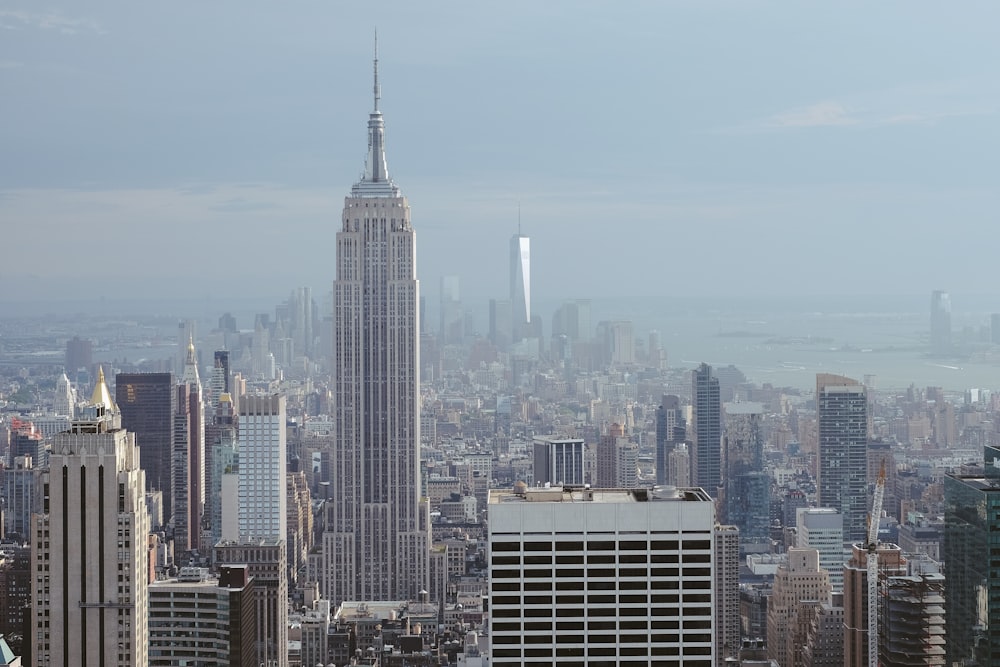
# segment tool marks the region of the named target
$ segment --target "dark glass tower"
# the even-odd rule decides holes
[[[718,379],[714,377],[710,366],[703,363],[692,373],[693,434],[694,438],[692,453],[692,485],[700,487],[714,497],[718,497],[718,488],[721,482],[721,450],[722,434],[720,389]]]
[[[946,664],[992,665],[1000,662],[1000,484],[999,473],[1000,448],[985,447],[985,476],[947,475],[944,479],[945,505],[945,523],[942,555],[945,565]]]
[[[145,472],[146,490],[163,491],[163,515],[166,522],[172,516],[171,491],[171,455],[173,444],[173,421],[175,409],[174,386],[172,373],[123,373],[116,376],[116,401],[121,412],[123,428],[135,434],[140,453],[140,466]]]
[[[763,406],[759,403],[727,403],[725,409],[724,464],[722,510],[721,523],[736,525],[739,529],[741,551],[745,551],[748,545],[769,545],[770,518],[769,514],[770,488],[770,475],[763,471],[763,440],[761,429]]]
[[[867,503],[868,494],[867,481],[868,402],[866,388],[855,380],[837,375],[818,374],[816,391],[819,453],[817,484],[818,506],[838,509],[844,517],[844,539],[846,544],[863,543],[866,537]]]

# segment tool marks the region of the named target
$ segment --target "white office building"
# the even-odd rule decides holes
[[[522,665],[668,665],[713,666],[715,552],[714,507],[712,499],[701,489],[658,487],[654,489],[606,490],[556,487],[489,492],[489,519],[491,632],[491,664],[495,667]]]
[[[286,508],[287,504],[286,433],[286,410],[285,396],[275,395],[249,395],[242,398],[239,404],[239,470],[238,474],[239,516],[239,536],[241,540],[274,539],[287,540]]]
[[[830,508],[798,508],[796,512],[796,547],[815,549],[819,552],[819,566],[828,572],[833,593],[844,592],[844,564],[848,559],[844,552],[843,533],[843,517],[838,510]]]

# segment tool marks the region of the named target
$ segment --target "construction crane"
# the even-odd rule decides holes
[[[867,541],[865,545],[867,553],[867,596],[868,618],[868,661],[869,667],[879,667],[878,616],[878,535],[884,495],[886,473],[884,459],[881,464],[878,479],[875,486],[872,507],[868,523]]]

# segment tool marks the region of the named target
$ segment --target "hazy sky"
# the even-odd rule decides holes
[[[507,294],[507,245],[521,210],[522,230],[532,237],[532,281],[537,296],[922,293],[935,289],[996,293],[1000,162],[1000,6],[995,2],[522,2],[236,2],[0,2],[0,279],[5,298],[77,298],[100,290],[107,297],[256,294],[281,298],[299,284],[325,294],[334,276],[335,240],[343,199],[363,168],[371,93],[372,32],[378,27],[389,171],[411,202],[424,295],[436,300],[440,275],[457,274],[466,300]]]

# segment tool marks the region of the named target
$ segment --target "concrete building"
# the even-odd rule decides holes
[[[667,484],[673,486],[682,487],[690,485],[690,472],[691,468],[690,457],[690,451],[686,443],[682,442],[676,445],[669,455],[669,474],[667,480]]]
[[[801,667],[804,663],[803,648],[806,644],[808,632],[820,605],[830,603],[831,589],[828,573],[820,567],[818,550],[808,548],[791,548],[788,552],[788,562],[778,568],[774,581],[773,591],[768,607],[767,647],[768,657],[784,667]]]
[[[867,478],[868,404],[867,390],[862,384],[850,378],[827,374],[818,374],[816,396],[817,405],[818,453],[817,492],[818,506],[838,509],[843,516],[845,544],[861,543],[866,536],[867,502],[868,495]]]
[[[713,498],[717,498],[721,481],[722,419],[719,381],[712,373],[712,368],[703,363],[692,372],[692,413],[691,434],[692,438],[691,459],[692,484],[706,490]]]
[[[585,441],[581,438],[536,437],[533,442],[533,483],[537,486],[542,486],[547,483],[552,484],[581,485],[585,484]]]
[[[715,644],[716,664],[720,667],[727,664],[727,660],[738,658],[742,644],[741,637],[740,595],[739,590],[740,549],[741,537],[737,526],[716,524],[715,529],[715,627]]]
[[[829,508],[797,508],[796,513],[796,547],[816,549],[819,553],[819,565],[828,572],[833,592],[843,592],[843,567],[847,559],[844,551],[843,528],[843,518],[839,511]]]
[[[149,663],[151,667],[171,667],[175,665],[215,665],[248,666],[257,664],[256,606],[254,585],[247,566],[223,566],[218,577],[210,576],[207,569],[195,567],[182,568],[176,578],[152,582],[149,587]]]
[[[223,392],[218,398],[213,419],[213,441],[207,444],[206,450],[211,450],[211,473],[208,477],[208,491],[206,501],[206,512],[208,523],[208,541],[213,545],[223,539],[232,540],[239,540],[239,464],[237,430],[238,420],[230,394]]]
[[[324,536],[324,597],[336,606],[345,600],[415,599],[429,584],[428,563],[431,543],[428,505],[421,501],[419,381],[419,286],[416,269],[416,241],[408,202],[388,174],[376,55],[375,63],[374,108],[368,119],[368,153],[364,174],[345,199],[341,230],[337,234],[336,279],[334,283],[333,415],[337,423],[331,455],[331,477],[340,486],[329,501],[328,530]]]
[[[572,664],[577,665],[659,665],[674,661],[705,667],[714,667],[714,617],[716,540],[713,501],[702,489],[596,490],[581,488],[528,488],[521,493],[491,490],[489,512],[491,651],[493,667]]]
[[[656,416],[656,479],[658,485],[675,484],[671,480],[670,455],[679,443],[683,443],[686,437],[686,425],[681,408],[679,396],[673,395],[663,395],[661,402],[657,409]]]
[[[24,657],[26,662],[30,665],[31,647],[30,642],[31,632],[29,626],[32,621],[32,593],[31,546],[26,544],[4,543],[0,548],[0,635],[5,638],[13,652]]]
[[[171,493],[172,487],[171,474],[175,404],[175,391],[172,373],[121,373],[116,376],[115,397],[121,412],[122,427],[135,434],[140,450],[140,464],[146,476],[147,491],[163,491],[163,517],[168,522],[173,512]]]
[[[248,575],[253,579],[253,585],[256,616],[256,656],[252,664],[279,667],[288,667],[288,584],[286,543],[280,539],[261,539],[238,542],[223,541],[214,546],[213,561],[221,570],[223,566],[246,566]]]
[[[151,529],[145,503],[145,480],[134,435],[121,428],[121,417],[100,370],[92,398],[68,432],[54,435],[49,469],[38,480],[43,492],[43,504],[32,518],[32,610],[32,643],[34,665],[101,664],[145,667],[148,663],[147,589],[150,576],[150,558],[146,542]]]
[[[595,486],[602,488],[634,488],[638,486],[638,446],[630,441],[625,434],[624,426],[618,423],[614,423],[609,426],[608,431],[599,441],[597,447],[595,478]]]
[[[822,604],[816,609],[809,627],[805,645],[802,649],[802,661],[803,667],[842,667],[844,662],[844,616],[843,593],[833,593],[831,602]]]

